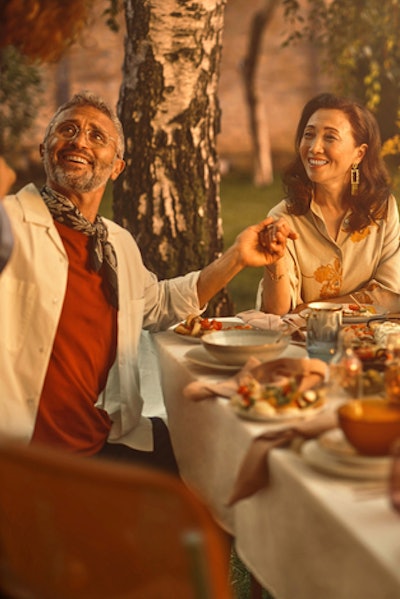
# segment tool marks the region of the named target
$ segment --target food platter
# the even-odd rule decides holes
[[[355,305],[351,304],[342,304],[343,312],[343,323],[354,323],[365,322],[376,317],[385,315],[387,313],[387,309],[382,306],[366,304],[362,304],[366,311],[358,311],[349,307]]]
[[[384,370],[386,361],[388,356],[386,347],[385,336],[383,329],[387,323],[382,320],[373,320],[366,323],[351,323],[344,325],[343,330],[347,338],[348,338],[355,353],[362,363],[364,371],[372,369],[382,372]]]
[[[326,408],[326,401],[322,401],[317,407],[312,407],[305,409],[295,409],[282,413],[283,412],[269,415],[261,414],[251,410],[244,410],[232,405],[232,408],[237,415],[243,419],[255,422],[273,422],[277,423],[284,422],[291,420],[306,419],[313,417],[317,415]]]
[[[236,317],[222,317],[218,318],[209,319],[209,323],[212,321],[221,325],[220,330],[228,330],[232,328],[238,328],[242,327],[253,328],[245,324],[242,320]],[[170,330],[174,331],[179,337],[181,339],[189,343],[199,345],[201,344],[201,335],[182,334],[179,332],[180,326],[185,324],[185,320],[173,326]],[[202,320],[207,320],[203,319],[199,318]]]
[[[255,368],[242,374],[238,379],[237,387],[234,394],[229,398],[230,406],[237,415],[247,420],[271,422],[278,422],[296,419],[303,419],[315,416],[326,406],[326,388],[316,376],[316,372],[311,375],[303,362],[293,360],[283,368],[277,360],[276,366],[269,369],[262,368]]]

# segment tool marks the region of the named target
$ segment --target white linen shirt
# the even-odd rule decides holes
[[[0,433],[29,443],[33,432],[41,394],[64,300],[68,273],[68,258],[52,217],[35,186],[30,184],[14,196],[8,196],[3,200],[12,225],[15,242],[13,253],[0,278]],[[150,451],[153,447],[151,422],[142,415],[143,400],[139,394],[138,347],[142,328],[155,331],[165,328],[192,313],[201,313],[198,301],[197,288],[198,271],[169,280],[160,281],[144,266],[138,246],[129,232],[108,219],[104,219],[109,231],[109,239],[116,251],[118,262],[119,298],[117,355],[109,374],[106,386],[97,403],[107,412],[113,422],[108,441],[127,444],[136,449]]]
[[[322,212],[317,204],[312,200],[308,213],[300,216],[288,214],[286,201],[281,201],[268,213],[277,219],[283,217],[299,236],[296,240],[287,239],[287,249],[285,257],[290,283],[291,309],[295,308],[298,304],[345,295],[360,290],[367,291],[374,304],[381,305],[392,311],[398,311],[400,307],[400,238],[399,213],[395,198],[391,196],[388,203],[387,216],[370,225],[360,232],[349,233],[345,227],[350,211],[346,214],[336,240],[332,239],[327,230]],[[256,306],[260,306],[264,281],[260,281]],[[392,292],[398,296],[389,302],[383,290]]]

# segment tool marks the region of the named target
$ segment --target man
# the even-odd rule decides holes
[[[114,112],[98,97],[87,92],[77,95],[57,110],[46,131],[40,151],[48,180],[40,192],[31,184],[4,200],[13,227],[15,248],[0,281],[0,431],[26,442],[39,442],[84,455],[99,455],[139,460],[171,470],[176,468],[167,430],[162,420],[144,419],[138,381],[137,354],[141,328],[155,331],[165,328],[192,313],[200,313],[207,302],[245,266],[263,266],[278,259],[284,251],[286,236],[294,236],[291,231],[282,234],[267,248],[260,248],[258,236],[271,219],[246,229],[223,255],[200,272],[161,282],[143,266],[138,247],[129,232],[112,222],[98,217],[98,210],[108,179],[115,180],[124,168],[124,139],[121,125]]]

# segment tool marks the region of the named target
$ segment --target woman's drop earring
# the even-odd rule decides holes
[[[351,195],[354,196],[358,194],[359,183],[360,179],[360,175],[357,163],[354,163],[351,168]]]

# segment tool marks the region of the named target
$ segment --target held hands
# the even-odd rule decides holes
[[[287,239],[297,239],[298,235],[292,230],[284,219],[275,220],[273,217],[268,217],[256,225],[253,225],[247,228],[238,235],[235,243],[239,248],[243,262],[247,266],[251,266],[256,267],[270,265],[282,258],[285,252]]]

